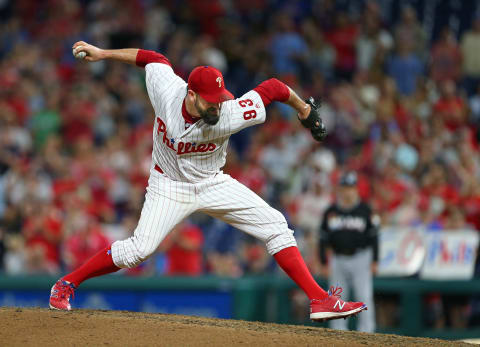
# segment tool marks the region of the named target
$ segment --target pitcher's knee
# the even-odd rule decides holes
[[[289,229],[285,229],[279,233],[275,233],[268,237],[266,243],[267,250],[272,256],[283,249],[297,245],[296,241],[293,235],[293,231]]]
[[[115,265],[121,268],[133,268],[137,266],[150,257],[156,249],[158,247],[150,244],[146,245],[141,243],[134,236],[122,241],[117,241],[112,244],[112,259]]]
[[[149,248],[144,248],[142,249],[137,249],[135,253],[134,254],[134,261],[133,261],[131,266],[129,267],[135,267],[146,260],[153,254],[154,250],[153,248],[153,250]]]

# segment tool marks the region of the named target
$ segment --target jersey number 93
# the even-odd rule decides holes
[[[253,108],[252,110],[248,110],[244,112],[243,117],[246,120],[248,120],[256,117],[257,113],[256,112]],[[253,104],[252,100],[248,99],[244,99],[246,100],[241,100],[238,102],[241,107],[253,106]]]

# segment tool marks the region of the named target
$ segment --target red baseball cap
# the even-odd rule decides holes
[[[234,98],[233,94],[226,89],[222,73],[216,68],[209,66],[199,66],[194,68],[190,74],[188,80],[188,88],[197,93],[209,103],[220,103]]]

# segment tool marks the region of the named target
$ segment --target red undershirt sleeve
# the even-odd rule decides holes
[[[290,91],[288,87],[282,82],[275,78],[272,78],[265,81],[260,84],[254,89],[261,97],[265,107],[274,101],[278,101],[283,102],[287,101],[290,96]]]
[[[137,53],[136,60],[136,65],[144,68],[147,64],[152,63],[162,63],[171,66],[171,64],[167,58],[163,55],[154,51],[139,49]]]

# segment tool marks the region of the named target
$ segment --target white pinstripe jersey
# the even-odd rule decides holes
[[[208,125],[201,119],[187,128],[185,121],[182,115],[182,105],[187,92],[187,83],[181,78],[175,74],[169,65],[161,63],[151,63],[146,65],[146,83],[149,97],[155,112],[155,122],[153,136],[153,142],[152,165],[157,164],[171,180],[196,183],[213,176],[224,167],[229,137],[242,129],[265,121],[266,114],[264,105],[259,94],[252,90],[237,99],[227,101],[222,103],[220,111],[220,119],[216,125]]]

